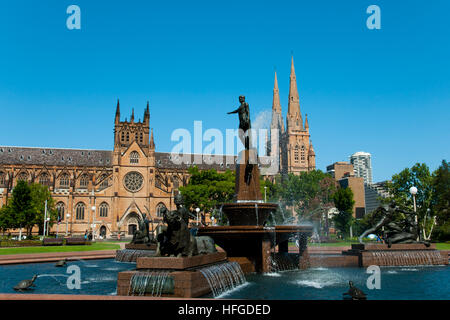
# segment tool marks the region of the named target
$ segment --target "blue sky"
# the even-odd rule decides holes
[[[176,143],[170,140],[171,133],[178,128],[193,130],[194,120],[202,120],[204,130],[234,128],[237,124],[237,118],[225,114],[238,106],[237,96],[245,94],[250,105],[252,117],[271,109],[274,69],[277,70],[283,114],[287,112],[290,58],[293,51],[302,113],[308,113],[311,136],[317,156],[317,167],[323,170],[332,162],[347,160],[349,155],[359,150],[372,153],[374,181],[380,181],[417,162],[425,162],[434,170],[443,159],[449,159],[450,81],[450,25],[448,21],[450,2],[445,0],[423,1],[219,1],[22,1],[1,1],[0,9],[0,145],[103,149],[113,149],[113,125],[116,102],[120,97],[122,117],[129,116],[133,106],[137,117],[142,119],[146,101],[150,101],[151,125],[154,129],[157,151],[170,151]],[[71,3],[81,7],[81,30],[68,30],[66,9]],[[368,30],[366,7],[376,3],[381,9],[381,30]]]

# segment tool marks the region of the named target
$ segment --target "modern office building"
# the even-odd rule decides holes
[[[388,193],[385,186],[386,185],[386,181],[370,184],[365,184],[364,186],[365,192],[365,196],[366,212],[367,214],[372,212],[381,205],[381,203],[380,199],[388,197]]]
[[[373,182],[372,173],[371,154],[369,153],[364,152],[360,151],[362,152],[357,152],[350,156],[350,163],[353,165],[355,174],[357,177],[361,177],[364,179],[364,183],[368,184],[372,184]]]

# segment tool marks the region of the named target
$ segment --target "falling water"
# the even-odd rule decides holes
[[[169,273],[168,271],[163,271],[152,272],[154,271],[139,272],[135,273],[132,277],[130,282],[129,295],[133,296],[136,295],[140,296],[147,295],[159,297],[164,293],[173,293],[173,277],[168,277]]]
[[[256,219],[256,225],[259,225],[259,221],[258,210],[258,205],[259,204],[255,203],[255,207]]]
[[[443,260],[441,255],[439,251],[431,250],[416,250],[414,251],[375,251],[371,252],[374,263],[383,266],[400,266],[423,265],[436,265],[443,264]]]
[[[226,263],[218,264],[214,265],[200,269],[199,270],[203,275],[206,279],[214,296],[215,297],[242,284],[246,282],[245,278],[239,263],[235,262],[224,262]]]
[[[115,260],[121,262],[136,262],[137,258],[140,257],[147,257],[154,256],[155,252],[154,250],[138,250],[128,249],[124,249],[122,250],[117,250]]]
[[[276,254],[272,256],[269,256],[271,268],[272,268],[272,272],[278,272],[282,271],[295,270],[299,269],[299,265],[298,264],[299,258],[297,254],[290,254],[284,253],[286,254]]]

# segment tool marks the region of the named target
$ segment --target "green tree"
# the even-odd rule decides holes
[[[437,225],[435,235],[436,233],[436,238],[442,241],[446,241],[450,240],[450,176],[449,163],[445,160],[443,160],[440,167],[433,173],[433,179],[432,188],[433,192],[432,201],[432,213],[436,215],[436,219]]]
[[[16,228],[25,228],[28,235],[31,235],[31,231],[34,224],[32,205],[31,189],[27,182],[19,180],[17,184],[14,188],[12,192],[12,198],[10,203],[11,217],[13,222],[11,227]]]
[[[223,173],[219,173],[214,169],[200,171],[195,165],[188,170],[190,176],[189,183],[185,186],[179,188],[185,202],[185,206],[191,210],[197,208],[206,213],[210,213],[216,218],[224,218],[224,216],[219,217],[219,208],[224,203],[232,201],[235,193],[235,173],[229,170]]]
[[[10,206],[6,205],[0,208],[0,231],[2,232],[2,236],[4,236],[5,232],[9,229],[13,227],[14,227],[12,212],[10,208]]]
[[[303,172],[298,175],[290,174],[276,176],[275,190],[273,198],[280,202],[281,212],[286,217],[286,212],[291,217],[293,211],[297,212],[300,220],[317,221],[321,222],[323,216],[325,217],[324,228],[327,233],[328,222],[326,213],[333,203],[332,196],[336,189],[334,180],[330,175],[318,170]],[[290,214],[286,207],[292,208]]]
[[[47,201],[47,217],[51,219],[49,224],[51,227],[57,219],[57,212],[54,206],[54,201],[49,190],[47,186],[42,185],[38,183],[34,183],[30,185],[31,193],[31,203],[33,218],[32,224],[39,226],[39,234],[43,234],[44,221],[45,211],[45,201]]]
[[[353,220],[352,212],[355,201],[353,199],[353,191],[349,188],[340,188],[334,193],[333,198],[335,206],[339,212],[333,217],[333,221],[336,227],[344,237],[348,236],[351,227],[354,219]]]

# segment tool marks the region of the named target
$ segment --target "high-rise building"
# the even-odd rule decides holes
[[[377,183],[369,184],[365,184],[364,186],[365,190],[366,212],[367,213],[371,213],[381,205],[381,203],[380,199],[383,198],[387,198],[389,195],[386,188],[386,181]]]
[[[364,179],[364,183],[368,184],[372,184],[373,182],[372,173],[371,154],[369,153],[364,152],[360,151],[362,152],[357,152],[350,156],[350,163],[353,164],[355,174],[357,177],[361,177]]]

